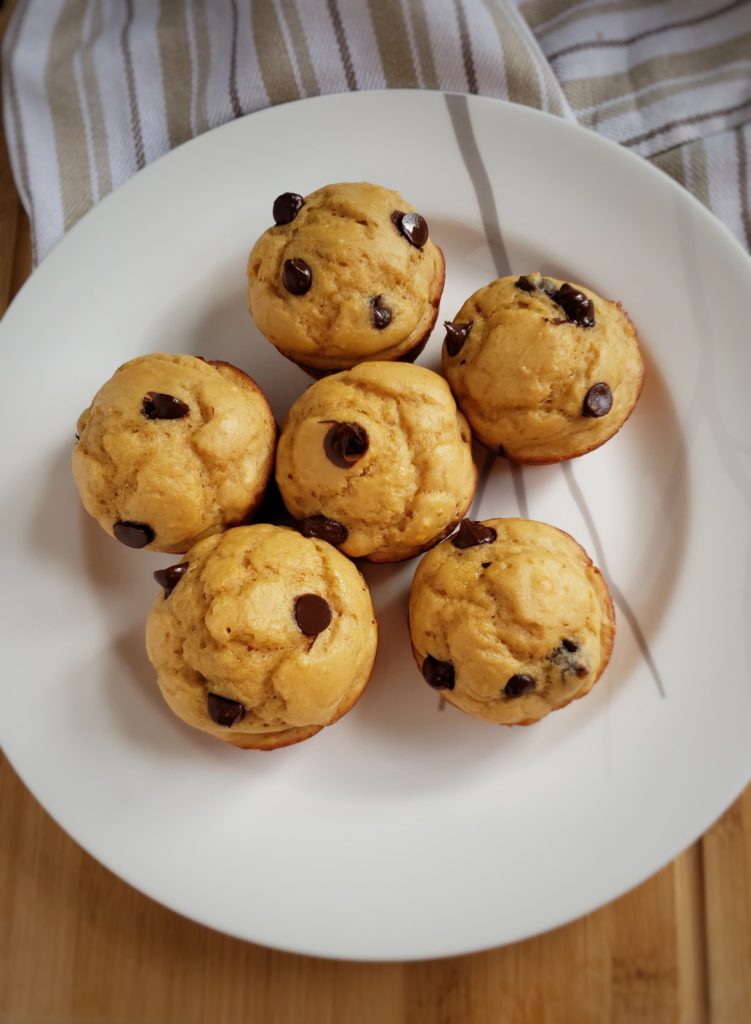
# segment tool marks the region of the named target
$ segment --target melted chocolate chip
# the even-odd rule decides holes
[[[429,655],[423,660],[422,669],[422,673],[427,683],[435,689],[442,689],[453,690],[455,683],[455,673],[454,666],[449,662],[441,661]]]
[[[580,649],[580,643],[574,640],[562,638],[559,646],[552,651],[549,658],[558,668],[564,680],[567,675],[574,674],[581,679],[588,674],[588,668],[577,660],[576,654]]]
[[[302,633],[310,637],[316,636],[328,628],[332,619],[332,612],[328,603],[318,595],[310,593],[301,595],[295,599],[294,612],[296,621]]]
[[[165,591],[165,599],[169,597],[175,587],[187,570],[189,566],[189,562],[182,562],[154,572],[153,576],[155,580]]]
[[[586,394],[583,405],[583,415],[598,418],[606,415],[610,412],[613,402],[613,398],[612,393],[607,383],[601,382],[592,386]]]
[[[444,341],[449,356],[454,357],[461,351],[471,330],[473,325],[473,321],[462,323],[445,321],[444,325],[446,329],[446,335]]]
[[[129,521],[120,521],[114,524],[113,530],[114,536],[123,544],[132,548],[141,548],[145,547],[154,540],[155,534],[152,528],[147,524],[140,523]]]
[[[498,537],[495,529],[487,526],[481,522],[465,518],[461,522],[458,532],[451,538],[451,542],[456,548],[465,549],[482,544],[492,543]]]
[[[377,295],[371,301],[371,306],[373,325],[376,330],[382,330],[390,324],[392,319],[392,311],[384,303],[384,295]]]
[[[272,211],[275,224],[280,225],[288,224],[294,220],[305,202],[304,198],[300,195],[292,192],[285,192],[277,197],[274,202]]]
[[[369,440],[366,430],[358,424],[350,422],[334,422],[326,434],[324,440],[324,451],[330,462],[341,468],[348,468],[361,457],[368,450]]]
[[[209,716],[218,725],[228,728],[243,719],[245,715],[245,708],[240,702],[209,692],[207,696],[207,708]]]
[[[591,328],[595,323],[594,304],[590,298],[566,282],[551,296],[557,305],[563,309],[569,321],[583,328]]]
[[[426,220],[419,213],[405,213],[401,211],[394,211],[391,218],[393,223],[409,243],[418,248],[422,248],[428,240],[429,232]]]
[[[300,521],[298,525],[300,531],[303,536],[322,539],[334,545],[342,544],[348,538],[348,529],[342,524],[319,514],[309,516]]]
[[[534,281],[525,276],[520,276],[514,284],[517,288],[531,294],[538,290],[549,296],[566,314],[566,320],[545,318],[549,322],[558,325],[568,322],[573,323],[582,328],[588,328],[594,326],[595,322],[594,304],[588,296],[568,283],[564,283],[558,288],[553,280],[541,276]]]
[[[534,678],[528,675],[522,674],[516,674],[511,677],[505,685],[503,691],[506,696],[510,698],[516,698],[534,689],[536,685]]]
[[[286,260],[283,265],[282,278],[284,286],[291,294],[298,295],[302,295],[308,292],[312,284],[312,273],[311,269],[305,261],[301,259],[295,258]]]
[[[150,392],[144,397],[141,412],[143,416],[151,420],[169,420],[183,418],[189,414],[189,406],[174,396],[163,393]]]

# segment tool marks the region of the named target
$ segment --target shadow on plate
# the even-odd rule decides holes
[[[262,756],[263,752],[245,751],[224,743],[185,724],[170,709],[160,694],[155,672],[146,655],[143,629],[139,628],[116,636],[112,644],[112,670],[106,674],[105,683],[109,703],[115,714],[118,726],[126,733],[131,741],[147,748],[151,754],[165,759],[200,758],[202,762],[227,763],[230,758],[242,768],[242,758],[247,758],[248,773],[255,777],[273,770],[274,758]]]
[[[275,349],[258,330],[248,312],[243,277],[238,282],[233,274],[232,282],[206,302],[199,317],[187,327],[184,337],[184,351],[210,359],[227,361],[241,368],[256,380],[268,399],[278,423],[282,423],[291,404],[312,382],[312,378]]]
[[[357,706],[336,727],[339,746],[336,757],[324,756],[310,760],[309,770],[319,779],[323,775],[325,785],[358,793],[363,797],[411,797],[417,788],[435,791],[437,786],[462,785],[486,759],[499,757],[510,735],[503,729],[472,719],[449,707],[440,709],[440,695],[426,685],[412,657],[407,626],[407,602],[409,587],[416,560],[401,566],[362,566],[373,595],[380,631],[379,650],[372,678]],[[327,730],[323,732],[321,755]],[[346,772],[340,769],[346,759]]]
[[[71,470],[71,447],[66,443],[57,447],[42,475],[44,482],[29,528],[29,545],[45,559],[58,562],[69,572],[77,574],[83,569],[93,586],[107,590],[118,589],[133,573],[134,553],[137,561],[139,554],[124,548],[105,533],[83,508],[77,493]]]
[[[671,685],[665,667],[657,664],[652,648],[681,572],[688,534],[690,510],[688,452],[670,391],[645,342],[641,339],[646,371],[643,393],[632,418],[624,427],[640,455],[639,473],[643,482],[648,482],[659,496],[656,511],[649,522],[637,514],[631,518],[632,533],[627,542],[636,552],[628,578],[615,578],[608,566],[607,553],[600,566],[607,578],[615,605],[621,645],[627,632],[631,638],[628,661],[620,660],[630,671],[639,663],[646,666],[658,691],[662,688],[668,693]],[[597,562],[599,556],[595,547],[590,553]],[[635,483],[642,482],[635,473]]]

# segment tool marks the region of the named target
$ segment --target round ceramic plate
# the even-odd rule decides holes
[[[5,387],[1,413],[3,617],[2,744],[12,764],[45,808],[90,853],[145,894],[200,922],[255,942],[311,954],[367,960],[433,957],[487,948],[552,928],[616,897],[662,866],[705,830],[748,782],[751,768],[751,571],[751,348],[748,337],[751,262],[720,224],[665,176],[607,141],[547,115],[486,99],[393,92],[343,95],[286,105],[234,122],[173,151],[104,201],[65,238],[25,286],[0,327]],[[163,705],[144,651],[143,626],[156,590],[150,573],[175,558],[128,550],[108,538],[80,507],[69,470],[76,418],[101,383],[126,359],[152,351],[187,352],[232,361],[252,374],[268,393],[278,419],[310,381],[259,336],[245,309],[245,259],[253,240],[270,225],[273,197],[289,188],[304,194],[331,181],[366,179],[396,188],[424,214],[448,264],[441,319],[451,319],[466,296],[500,273],[541,270],[621,300],[640,331],[647,367],[645,390],[631,420],[611,443],[571,464],[522,470],[497,460],[474,507],[474,518],[526,515],[566,529],[589,550],[611,583],[619,623],[614,658],[592,695],[528,729],[503,729],[443,708],[411,661],[406,622],[406,599],[415,564],[367,568],[382,631],[377,671],[354,712],[307,743],[272,753],[239,752],[187,728]],[[438,368],[442,332],[438,329],[419,362]]]

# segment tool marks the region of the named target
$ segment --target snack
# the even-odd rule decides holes
[[[361,695],[370,675],[377,647],[377,626],[367,585],[355,566],[325,541],[305,538],[293,530],[258,523],[204,539],[189,551],[182,563],[154,573],[162,588],[149,616],[146,635],[148,655],[157,672],[158,686],[171,709],[190,725],[240,748],[272,749],[305,740],[345,714]]]
[[[472,458],[469,429],[442,377],[425,368],[401,363],[366,362],[353,369],[319,380],[308,388],[292,406],[282,429],[277,455],[276,478],[284,502],[306,535],[323,537],[351,557],[363,557],[375,562],[396,562],[416,555],[449,534],[467,511],[474,492],[476,473]]]
[[[434,326],[444,282],[443,252],[430,240],[426,220],[396,192],[368,183],[345,183],[326,186],[306,197],[287,192],[277,197],[272,209],[275,222],[256,242],[247,264],[249,310],[258,328],[280,352],[316,376],[351,367],[364,360],[413,360],[420,353]]]
[[[85,508],[107,532],[128,546],[167,552],[184,552],[201,538],[243,521],[259,505],[272,472],[277,428],[266,398],[254,380],[227,362],[208,362],[189,355],[154,354],[136,358],[121,366],[103,386],[78,420],[78,438],[73,453],[73,475]]]
[[[526,463],[552,463],[582,455],[602,445],[618,431],[632,411],[641,391],[644,369],[632,323],[619,304],[601,298],[592,291],[535,273],[522,277],[501,277],[473,294],[446,327],[442,366],[458,403],[478,440],[488,447],[516,461]]]
[[[463,521],[457,533],[427,554],[418,565],[410,594],[409,623],[414,657],[426,681],[461,711],[493,723],[526,726],[589,692],[609,662],[615,635],[614,613],[607,585],[583,549],[567,534],[549,525],[524,519],[491,519],[480,522]]]

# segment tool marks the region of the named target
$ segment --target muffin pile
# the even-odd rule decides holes
[[[415,660],[425,682],[466,714],[503,725],[528,725],[589,692],[608,663],[615,636],[613,607],[603,578],[579,544],[554,526],[517,518],[468,519],[476,481],[471,438],[509,459],[528,464],[560,462],[604,445],[622,427],[638,400],[644,372],[634,327],[620,304],[603,299],[587,287],[534,273],[497,279],[476,291],[445,326],[442,375],[413,364],[435,326],[444,282],[445,262],[424,217],[396,192],[366,182],[324,186],[307,197],[285,192],[272,203],[273,225],[256,241],[247,262],[248,308],[259,329],[278,351],[317,378],[294,402],[279,432],[259,384],[236,366],[186,355],[152,354],[126,362],[102,386],[78,421],[72,471],[84,507],[106,532],[125,546],[181,555],[179,561],[153,574],[160,588],[147,622],[146,647],[166,703],[185,723],[239,748],[269,750],[305,740],[344,715],[364,692],[374,664],[379,633],[368,586],[353,560],[400,562],[422,554],[411,587],[408,625]],[[273,480],[296,528],[274,523],[264,496]]]

